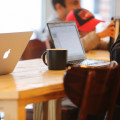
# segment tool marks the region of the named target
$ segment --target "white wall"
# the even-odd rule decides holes
[[[114,2],[115,8],[114,7],[115,12],[115,16],[120,18],[120,0],[113,0],[115,3]]]

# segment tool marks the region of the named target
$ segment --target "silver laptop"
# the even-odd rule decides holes
[[[14,69],[22,54],[24,50],[27,45],[28,41],[29,41],[31,36],[33,32],[29,31],[30,32],[24,32],[8,33],[0,33],[0,75],[5,74],[11,73]]]
[[[68,50],[68,64],[84,65],[93,66],[105,66],[109,64],[109,61],[96,60],[88,59],[87,58],[82,44],[80,38],[78,30],[76,26],[76,23],[74,22],[59,22],[55,23],[50,23],[46,24],[48,25],[48,30],[49,30],[52,41],[55,47],[55,48],[66,49]]]

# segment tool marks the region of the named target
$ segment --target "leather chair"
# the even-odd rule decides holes
[[[22,54],[21,60],[26,60],[31,59],[40,58],[42,54],[46,49],[46,47],[45,42],[41,42],[40,40],[36,39],[32,40],[30,40],[25,50],[24,51],[23,56]]]
[[[112,120],[117,97],[118,95],[120,84],[120,66],[104,68],[86,67],[82,67],[78,66],[80,67],[73,67],[67,70],[65,75],[64,78],[64,85],[65,91],[67,95],[70,99],[79,109],[79,114],[77,120],[104,120],[105,117],[106,119],[107,120]]]

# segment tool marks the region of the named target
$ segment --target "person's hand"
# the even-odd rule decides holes
[[[111,61],[109,67],[116,67],[118,64],[116,61]]]
[[[116,25],[112,22],[113,23],[110,23],[106,29],[99,33],[97,33],[97,34],[99,38],[110,37],[114,38],[115,33],[115,29],[114,25]]]

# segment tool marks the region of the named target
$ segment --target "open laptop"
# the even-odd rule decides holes
[[[30,32],[24,32],[8,33],[0,33],[0,75],[5,74],[11,73],[14,69],[22,54],[24,50],[27,45],[28,41],[29,41],[31,36],[33,32],[29,31]]]
[[[68,65],[73,65],[71,64],[80,65],[97,66],[108,66],[110,62],[108,61],[97,60],[87,59],[83,46],[81,42],[78,30],[76,26],[76,23],[74,22],[59,22],[55,23],[47,23],[48,29],[49,30],[52,41],[55,47],[56,48],[63,49],[67,49],[68,51]]]

